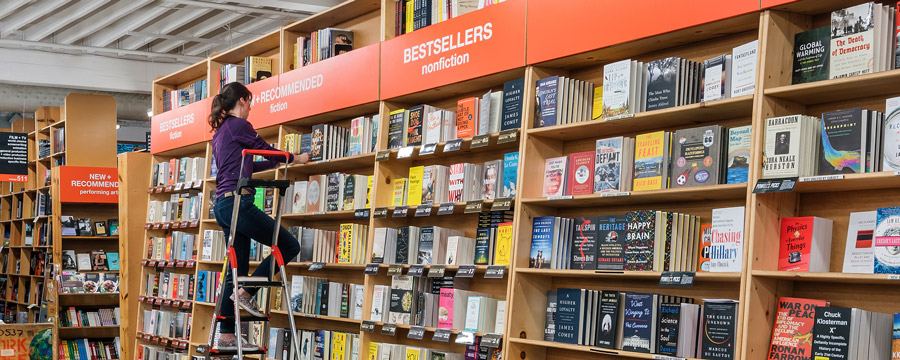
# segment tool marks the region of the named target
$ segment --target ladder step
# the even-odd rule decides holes
[[[237,350],[222,350],[212,349],[209,354],[214,357],[225,356],[230,356],[237,355]],[[247,350],[243,350],[243,355],[258,355],[267,353],[267,349],[260,348],[260,349],[251,351]]]
[[[268,317],[260,317],[249,315],[242,314],[240,317],[240,322],[247,322],[251,321],[258,322],[265,322],[271,319]],[[233,322],[235,317],[230,316],[226,317],[220,316],[216,316],[217,321],[222,322]]]
[[[283,283],[276,281],[270,281],[267,277],[257,276],[238,276],[237,283],[242,287],[281,287]]]

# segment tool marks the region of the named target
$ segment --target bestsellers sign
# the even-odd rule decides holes
[[[387,99],[520,67],[525,66],[525,0],[508,0],[508,1],[460,16],[383,42],[381,56],[381,98]]]
[[[119,185],[117,175],[117,168],[98,167],[60,166],[60,201],[64,203],[117,203]]]
[[[208,120],[211,104],[211,97],[203,100],[151,117],[151,152],[155,154],[161,152],[199,143],[211,139],[211,134]]]

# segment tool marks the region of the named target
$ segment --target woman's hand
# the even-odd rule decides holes
[[[304,164],[309,162],[310,157],[308,153],[304,153],[300,154],[295,154],[293,164]]]

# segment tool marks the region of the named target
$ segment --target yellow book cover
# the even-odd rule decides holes
[[[375,342],[370,342],[368,354],[368,360],[379,360],[379,350],[380,346],[379,343]]]
[[[339,237],[340,240],[338,246],[338,263],[350,263],[352,259],[352,224],[340,224]]]
[[[406,359],[404,360],[420,360],[421,354],[421,350],[420,348],[412,347],[407,347],[406,354]]]
[[[592,119],[598,119],[602,118],[602,100],[603,90],[602,86],[598,86],[594,87],[593,100]]]
[[[292,70],[296,68],[295,63],[295,62],[297,58],[298,51],[298,47],[296,43],[293,44],[293,55],[292,60],[289,66],[289,69]]]
[[[373,176],[369,175],[367,178],[367,185],[366,204],[365,208],[371,208],[371,193],[373,180]]]
[[[414,11],[413,0],[407,0],[406,3],[406,9],[407,7],[406,16],[406,33],[409,33],[413,31],[413,23],[414,15],[413,17]],[[406,359],[409,360],[413,360],[411,359]]]
[[[272,76],[272,59],[267,57],[249,56],[249,63],[250,83],[262,80]]]
[[[424,166],[418,166],[416,167],[411,167],[409,171],[409,183],[407,191],[407,206],[416,206],[422,203],[422,188],[424,173]]]
[[[281,149],[282,148],[283,151],[287,151],[291,152],[293,150],[294,144],[294,134],[287,133],[289,134],[285,134]]]
[[[346,338],[347,334],[340,332],[332,332],[331,357],[332,360],[344,360],[346,351]]]
[[[657,132],[638,135],[635,139],[634,170],[633,191],[659,190],[666,187],[663,181],[663,177],[665,173],[665,142],[666,132],[664,131]]]
[[[497,237],[495,245],[494,265],[509,265],[511,258],[513,222],[506,222],[498,225],[497,232]]]
[[[405,204],[405,199],[407,178],[400,178],[394,180],[393,185],[393,199],[392,206],[401,206]]]

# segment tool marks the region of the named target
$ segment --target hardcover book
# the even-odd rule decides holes
[[[595,345],[604,348],[611,349],[615,348],[618,328],[618,320],[621,315],[619,313],[620,305],[620,293],[617,291],[601,291],[598,319],[600,321]]]
[[[648,73],[649,77],[647,85],[646,96],[646,110],[648,111],[668,108],[673,107],[678,105],[677,101],[679,94],[679,83],[684,80],[679,78],[682,73],[681,68],[683,60],[677,57],[670,57],[653,61],[648,63]]]
[[[536,85],[537,108],[535,112],[535,127],[543,127],[557,125],[557,108],[559,81],[559,76],[552,76],[547,78],[539,79]]]
[[[513,222],[506,222],[498,225],[497,230],[497,234],[495,244],[495,251],[493,261],[493,265],[509,265],[510,263],[512,246],[512,240]]]
[[[727,55],[720,55],[703,61],[702,96],[702,101],[705,102],[721,99],[730,96],[730,86],[731,54]]]
[[[668,188],[668,167],[670,139],[670,133],[663,131],[638,135],[635,139],[634,174],[633,191],[658,190]]]
[[[554,341],[571,344],[578,344],[584,325],[584,318],[582,315],[582,310],[584,305],[585,289],[558,288],[557,291],[557,302],[555,326],[555,334]]]
[[[800,176],[800,166],[799,162],[802,133],[802,115],[786,116],[766,119],[763,178],[782,177]]]
[[[543,186],[543,197],[557,196],[561,196],[565,194],[565,185],[567,165],[568,158],[564,156],[560,157],[550,158],[545,161],[545,164]]]
[[[631,101],[634,100],[630,97],[632,84],[631,78],[632,60],[628,59],[605,65],[603,68],[602,103],[602,117],[606,119],[616,116],[630,114],[634,112]]]
[[[681,305],[672,303],[664,303],[659,306],[658,336],[656,353],[673,356],[677,355],[678,347],[678,339],[680,327]]]
[[[656,304],[658,295],[654,294],[636,293],[627,292],[624,298],[624,311],[622,315],[624,319],[622,338],[623,337],[622,350],[645,353],[652,353],[656,348],[656,340],[654,336],[657,319],[657,311]]]
[[[672,188],[677,188],[720,184],[721,160],[723,144],[722,137],[724,129],[717,125],[709,126],[678,130],[674,134],[673,155],[674,161],[672,170],[674,179],[672,183]]]
[[[623,179],[625,166],[624,154],[625,138],[621,137],[614,137],[616,138],[600,139],[596,141],[594,176],[594,193],[613,192],[622,191]]]
[[[767,359],[779,359],[787,357],[802,358],[811,358],[811,340],[817,308],[827,306],[827,302],[823,300],[806,299],[802,298],[780,297],[778,301],[778,306]]]
[[[896,171],[900,170],[900,131],[883,131],[882,147],[881,152],[883,153],[881,161],[883,171]],[[886,105],[885,118],[883,124],[883,130],[889,129],[894,130],[900,129],[900,97],[886,99]],[[897,65],[900,66],[900,61]]]
[[[830,26],[824,26],[816,29],[809,30],[795,34],[794,39],[792,84],[796,84],[829,79],[830,45],[831,41]]]
[[[457,108],[457,119],[456,123],[457,129],[456,137],[461,139],[473,137],[477,134],[478,125],[480,120],[479,117],[479,99],[475,97],[463,99],[458,101]]]
[[[733,48],[732,55],[731,90],[731,97],[735,97],[753,94],[755,89],[756,73],[757,64],[758,40],[755,40],[748,43]]]
[[[728,129],[728,146],[726,167],[725,171],[727,184],[745,183],[748,182],[751,139],[751,125],[744,126]]]
[[[876,42],[875,26],[876,20],[873,1],[831,12],[831,36],[830,47],[831,53],[829,67],[829,78],[834,79],[871,73],[875,71],[875,46],[880,46]]]
[[[521,126],[521,121],[523,106],[524,92],[524,78],[520,78],[504,83],[503,92],[502,108],[500,129],[501,131],[513,129],[519,129]]]
[[[630,211],[626,213],[627,229],[624,249],[625,259],[625,271],[652,271],[654,266],[654,244],[656,237],[656,213],[652,210],[642,210],[638,211]]]
[[[529,268],[550,268],[550,259],[552,252],[552,244],[555,218],[552,216],[543,216],[541,217],[535,217],[533,221],[533,227],[531,245],[531,251],[529,259]]]
[[[830,260],[832,220],[809,216],[805,217],[782,218],[781,223],[778,271],[826,272],[829,270]]]
[[[812,342],[809,354],[811,359],[855,359],[858,353],[853,354],[851,350],[855,348],[868,347],[863,344],[852,344],[852,340],[858,340],[861,336],[854,336],[853,332],[860,328],[857,334],[870,331],[869,329],[861,329],[859,325],[862,325],[860,319],[855,316],[856,309],[840,307],[821,306],[816,309],[815,320],[811,330]],[[856,327],[854,323],[860,323]],[[864,357],[868,358],[878,358],[876,357]]]
[[[708,255],[710,260],[709,271],[714,272],[742,272],[742,266],[744,239],[744,228],[745,206],[722,208],[713,209],[712,214],[712,219],[710,243],[708,250]]]
[[[407,206],[419,206],[422,202],[422,195],[424,171],[424,166],[416,166],[409,169],[409,178],[407,193]]]
[[[388,149],[396,149],[405,146],[406,135],[405,131],[407,127],[405,121],[405,109],[401,109],[390,112],[389,116],[388,133]]]
[[[627,227],[628,223],[625,215],[600,215],[596,217],[597,223],[597,246],[596,269],[601,270],[624,270],[625,266],[625,253],[624,249],[627,236]]]
[[[418,105],[409,109],[409,110],[406,128],[406,146],[417,146],[422,144],[423,125],[425,108],[425,105]]]
[[[877,215],[873,246],[873,251],[875,259],[874,268],[874,273],[887,274],[900,274],[900,207],[893,207],[889,208],[881,208],[877,209]]]
[[[575,220],[572,248],[572,255],[570,265],[570,269],[577,270],[592,270],[596,268],[597,246],[597,229],[598,217],[577,217]]]
[[[865,162],[864,156],[867,149],[866,139],[869,134],[867,129],[866,112],[859,108],[822,113],[822,119],[821,144],[818,155],[818,175],[857,173],[865,172],[865,168],[861,165]]]
[[[503,168],[502,172],[503,176],[503,180],[502,197],[515,197],[517,190],[517,177],[519,157],[519,152],[511,152],[504,154],[503,162]]]
[[[595,152],[589,151],[570,154],[568,163],[570,168],[567,180],[566,191],[567,195],[583,195],[592,194],[593,185],[594,163]]]
[[[708,272],[711,268],[711,257],[712,224],[703,224],[700,231],[701,235],[699,247],[698,271],[703,272]]]
[[[325,130],[326,124],[317,124],[312,127],[310,148],[311,147],[310,157],[310,161],[320,161],[324,159],[325,143]]]
[[[738,303],[735,301],[714,302],[708,301],[703,304],[703,317],[701,321],[702,336],[700,353],[698,357],[704,359],[717,359],[734,360],[735,334],[735,329],[737,317],[737,311]]]
[[[854,212],[850,213],[846,240],[845,245],[843,268],[843,273],[874,273],[874,268],[873,239],[877,215],[877,211],[869,211],[865,212]]]

